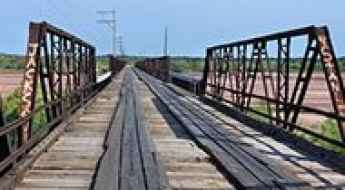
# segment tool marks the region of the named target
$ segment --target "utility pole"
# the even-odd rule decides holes
[[[164,48],[163,52],[164,56],[168,56],[168,27],[165,27],[164,42]]]
[[[96,14],[102,15],[103,19],[97,20],[97,22],[101,24],[105,24],[110,27],[110,28],[112,31],[112,36],[113,40],[112,45],[113,56],[116,57],[116,53],[117,37],[116,17],[116,11],[114,10],[101,10],[96,12],[98,13]],[[110,15],[110,18],[106,18],[109,17]]]
[[[125,56],[124,45],[123,37],[122,36],[118,36],[117,42],[118,40],[119,54],[121,56]]]

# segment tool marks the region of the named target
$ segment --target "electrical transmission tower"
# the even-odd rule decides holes
[[[117,35],[116,18],[116,11],[114,10],[101,10],[96,12],[98,13],[96,14],[100,14],[103,18],[104,19],[97,20],[98,23],[107,25],[108,26],[109,26],[112,31],[112,36],[113,40],[112,45],[113,56],[116,57],[116,53],[117,49],[116,50],[117,40]]]

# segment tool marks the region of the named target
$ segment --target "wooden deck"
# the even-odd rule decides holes
[[[289,146],[265,135],[223,114],[211,107],[206,105],[194,98],[190,95],[177,93],[165,84],[139,71],[140,74],[156,95],[166,106],[193,136],[198,143],[224,167],[230,178],[236,187],[248,189],[249,188],[276,188],[299,189],[322,188],[332,189],[345,187],[345,178],[344,174],[340,173],[330,166],[330,162],[326,163],[324,159],[317,158],[306,151],[298,151],[293,149]]]
[[[16,185],[16,190],[72,189],[70,190],[89,189],[93,181],[93,177],[99,160],[103,153],[103,145],[106,133],[108,129],[110,119],[115,110],[116,105],[119,99],[119,90],[121,85],[123,73],[112,81],[110,85],[97,95],[91,101],[79,114],[65,130],[62,136],[49,148],[39,158],[25,174],[23,180]]]

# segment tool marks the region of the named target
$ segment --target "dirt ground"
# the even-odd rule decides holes
[[[19,71],[9,70],[0,70],[0,92],[2,96],[6,96],[6,95],[14,90],[20,86],[23,79],[23,72]]]

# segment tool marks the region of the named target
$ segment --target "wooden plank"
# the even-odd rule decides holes
[[[227,130],[222,126],[222,122],[215,120],[209,110],[205,111],[200,104],[198,104],[192,99],[188,97],[183,96],[180,100],[184,102],[184,105],[189,105],[189,110],[199,117],[204,119],[206,124],[214,126],[214,131],[218,132],[228,145],[233,148],[230,150],[236,149],[239,153],[243,152],[255,158],[254,162],[255,161],[262,163],[264,167],[273,172],[272,173],[275,177],[275,182],[280,186],[291,186],[288,188],[292,189],[295,187],[302,187],[306,188],[310,185],[296,177],[292,172],[288,170],[280,164],[274,160],[268,159],[250,145],[239,140],[241,136],[238,132]],[[246,155],[241,154],[245,157]]]
[[[141,152],[145,178],[146,180],[147,189],[151,190],[168,189],[168,185],[167,178],[165,175],[165,171],[163,171],[158,160],[154,157],[155,153],[154,147],[150,146],[150,144],[148,140],[148,136],[146,130],[148,128],[148,124],[145,120],[142,111],[143,109],[139,97],[137,90],[136,92],[137,87],[134,83],[135,78],[133,71],[131,73],[133,78],[132,81],[132,87],[134,96],[133,98],[135,102],[135,112],[137,120],[137,129],[139,145],[139,148]]]
[[[113,114],[112,119],[110,122],[110,127],[105,140],[104,144],[105,150],[103,155],[99,161],[99,166],[95,176],[94,181],[90,189],[101,190],[119,190],[119,176],[118,174],[120,166],[120,159],[121,149],[118,147],[121,147],[122,142],[123,118],[124,120],[125,102],[123,100],[125,96],[125,90],[121,85],[121,89],[119,93],[119,101],[118,105],[114,108],[115,110]]]
[[[243,167],[238,161],[233,158],[228,156],[226,152],[219,147],[216,143],[207,136],[196,126],[191,122],[181,121],[186,125],[188,125],[188,129],[189,131],[195,138],[203,148],[205,151],[209,153],[217,159],[218,159],[221,164],[230,174],[232,179],[234,183],[243,188],[249,189],[254,188],[268,188],[251,173],[244,168]]]
[[[204,133],[208,134],[211,139],[219,146],[226,151],[228,155],[232,157],[247,170],[252,171],[253,175],[269,187],[275,187],[274,181],[278,179],[275,174],[271,171],[267,169],[267,164],[262,165],[262,163],[258,164],[259,160],[258,159],[258,155],[252,154],[251,155],[247,148],[246,150],[242,150],[238,147],[241,146],[241,142],[235,141],[237,140],[231,142],[228,138],[221,133],[216,133],[216,127],[213,123],[209,122],[207,116],[203,116],[204,120],[202,121],[197,117],[192,116],[191,117],[196,124],[204,131]],[[213,126],[212,130],[207,126]]]
[[[162,178],[158,170],[158,165],[157,160],[154,159],[152,150],[150,149],[144,127],[144,121],[140,113],[141,108],[136,99],[136,94],[133,83],[134,78],[132,73],[128,73],[125,80],[121,98],[121,102],[114,123],[119,124],[116,126],[112,125],[107,141],[107,150],[102,160],[95,184],[94,189],[98,190],[117,189],[125,190],[130,189],[146,189],[151,190],[166,189],[160,182]]]
[[[127,82],[126,101],[125,122],[125,126],[123,134],[122,156],[121,175],[121,189],[134,189],[138,187],[146,187],[144,180],[143,168],[141,158],[139,151],[138,142],[138,137],[136,129],[137,122],[136,119],[134,103],[133,91],[131,83],[131,78],[128,78]]]
[[[124,116],[125,106],[125,102],[121,99],[120,103],[118,107],[114,121],[112,121],[111,127],[109,131],[108,137],[105,144],[106,146],[106,150],[104,155],[101,160],[99,169],[98,169],[95,180],[93,185],[93,189],[98,190],[115,190],[119,189],[119,176],[118,174],[120,166],[120,159],[121,149],[118,147],[121,147],[122,139],[123,122]],[[122,98],[123,96],[123,91],[121,90]]]
[[[261,172],[268,170],[266,174],[262,174],[260,175],[272,176],[271,180],[275,183],[283,183],[282,186],[290,186],[289,189],[300,186],[308,186],[308,183],[303,182],[286,169],[273,160],[263,156],[255,149],[247,144],[239,140],[241,138],[237,138],[238,134],[229,132],[217,123],[212,122],[211,118],[207,115],[202,110],[193,108],[193,106],[190,106],[190,111],[194,113],[200,118],[204,118],[203,122],[210,126],[214,126],[212,131],[209,130],[209,133],[213,132],[217,132],[219,136],[220,143],[224,144],[225,148],[229,151],[235,156],[239,159],[245,158],[243,161],[244,164],[248,164],[248,167],[252,169],[258,165],[254,173]],[[270,184],[270,186],[274,186],[276,184]],[[259,165],[256,163],[262,163]]]

